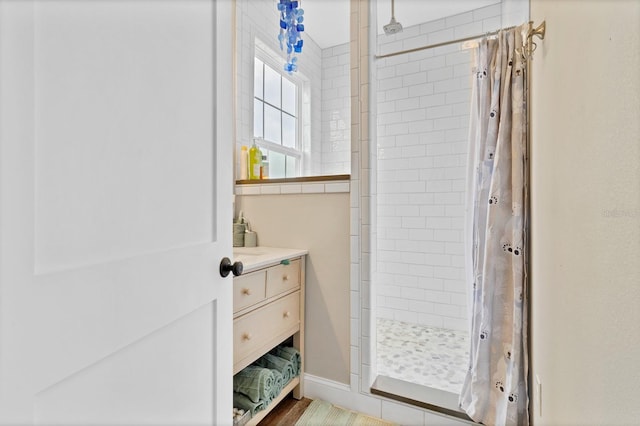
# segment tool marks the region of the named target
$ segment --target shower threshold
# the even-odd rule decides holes
[[[472,420],[458,407],[458,395],[454,393],[409,382],[385,376],[378,375],[370,389],[372,394],[377,395],[432,411],[436,413],[474,424]]]

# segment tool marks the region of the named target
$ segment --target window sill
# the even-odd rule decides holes
[[[236,180],[235,195],[275,195],[332,193],[346,193],[350,192],[350,175],[346,174],[344,175],[314,176],[293,178],[277,179],[253,180]]]

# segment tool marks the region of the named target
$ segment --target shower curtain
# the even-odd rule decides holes
[[[483,39],[475,50],[469,148],[466,231],[467,243],[467,285],[471,287],[470,363],[459,401],[460,406],[474,421],[489,425],[528,425],[527,363],[527,293],[525,287],[525,240],[526,117],[526,64],[521,54],[528,27],[523,26],[501,31],[496,39]]]

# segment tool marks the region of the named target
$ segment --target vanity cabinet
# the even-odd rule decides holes
[[[233,250],[235,259],[243,262],[246,273],[233,279],[233,308],[234,312],[233,335],[233,373],[235,374],[292,336],[293,346],[300,351],[301,361],[300,375],[292,380],[282,391],[280,395],[270,403],[266,409],[256,413],[248,424],[255,425],[267,415],[289,392],[293,391],[294,397],[300,399],[303,395],[304,350],[304,313],[305,259],[306,251],[258,247]]]

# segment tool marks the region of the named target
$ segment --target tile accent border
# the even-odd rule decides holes
[[[351,188],[350,180],[340,180],[305,182],[275,183],[261,183],[241,184],[235,185],[235,195],[249,196],[250,195],[280,195],[303,194],[341,193],[349,193]]]

